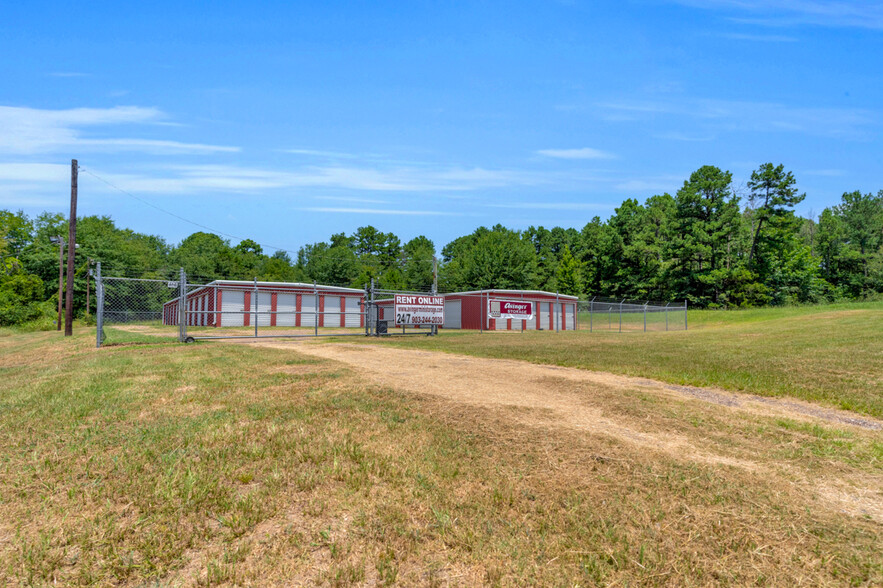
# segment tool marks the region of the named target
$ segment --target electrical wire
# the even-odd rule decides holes
[[[111,182],[99,176],[88,169],[78,166],[79,170],[84,172],[112,188],[148,206],[177,219],[208,231],[213,234],[241,241],[248,239],[257,242],[252,239],[231,234],[220,231],[184,217],[156,205],[117,186]],[[258,243],[262,248],[266,248],[291,254],[296,255],[295,251],[267,244]]]

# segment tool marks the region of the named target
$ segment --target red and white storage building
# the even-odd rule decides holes
[[[258,326],[318,327],[364,327],[364,290],[350,288],[302,283],[218,280],[195,289],[186,295],[188,326],[238,327],[253,326],[256,315]],[[177,325],[180,297],[163,304],[163,325]]]
[[[575,330],[577,326],[577,307],[578,297],[558,294],[546,291],[490,289],[445,294],[445,315],[443,329],[457,329],[518,331],[525,330]],[[489,314],[490,301],[508,301],[531,302],[533,306],[533,314],[531,319],[492,318]],[[394,319],[393,299],[378,301],[379,311],[379,319],[390,321],[390,328]]]

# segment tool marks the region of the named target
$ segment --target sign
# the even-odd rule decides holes
[[[532,320],[534,314],[532,301],[521,301],[501,300],[491,299],[489,302],[489,317],[498,319]]]
[[[394,303],[395,325],[400,326],[434,325],[443,326],[444,322],[444,297],[427,295],[406,295],[396,294]]]
[[[178,287],[178,281],[168,281],[167,284],[168,288],[173,289],[179,288]]]

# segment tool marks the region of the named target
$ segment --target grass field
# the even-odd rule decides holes
[[[469,407],[377,385],[341,363],[314,359],[297,351],[218,343],[177,344],[145,334],[114,332],[114,345],[94,350],[94,332],[83,329],[66,341],[55,333],[0,334],[0,564],[0,585],[582,585],[878,585],[883,583],[883,518],[851,507],[863,488],[874,505],[883,497],[883,433],[807,421],[722,411],[720,407],[635,393],[598,391],[607,418],[637,423],[653,434],[677,436],[727,459],[712,461],[680,457],[578,430],[521,426],[511,410]],[[820,400],[880,414],[880,305],[840,309],[794,310],[692,316],[695,331],[654,335],[541,334],[451,335],[386,343],[594,368]],[[821,360],[819,373],[802,373]],[[819,343],[802,333],[814,329]]]
[[[390,339],[387,344],[446,351],[485,357],[513,359],[654,378],[678,384],[718,387],[768,396],[790,396],[883,418],[883,302],[813,307],[776,308],[738,311],[693,311],[689,313],[690,330],[662,332],[560,332],[555,334],[531,332],[502,334],[448,331],[429,341]]]

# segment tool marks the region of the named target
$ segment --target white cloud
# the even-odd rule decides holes
[[[687,98],[679,101],[640,101],[626,100],[619,102],[606,102],[595,105],[605,111],[604,118],[615,121],[640,120],[646,117],[663,115],[678,116],[703,120],[708,128],[720,130],[763,132],[790,132],[844,139],[865,139],[868,135],[870,126],[878,123],[878,115],[873,111],[862,109],[793,106],[776,103]]]
[[[815,0],[674,0],[679,3],[699,8],[722,10],[732,13],[748,14],[750,18],[741,18],[740,21],[769,26],[790,26],[806,24],[834,27],[851,27],[877,29],[883,29],[883,4],[877,1]]]
[[[584,147],[585,148],[563,149],[548,149],[536,151],[539,154],[548,157],[562,159],[584,160],[595,159],[612,159],[616,157],[611,154],[594,148]]]
[[[756,34],[734,33],[722,33],[718,36],[733,40],[760,42],[785,43],[791,43],[799,41],[796,37],[781,35],[768,35]]]
[[[443,211],[417,210],[389,209],[350,208],[341,207],[309,207],[297,209],[309,212],[334,213],[357,214],[399,215],[408,216],[464,216],[460,213]]]
[[[96,138],[83,135],[83,128],[106,127],[133,124],[161,123],[164,116],[159,109],[133,106],[102,109],[90,108],[81,108],[62,110],[46,110],[23,107],[0,106],[0,153],[21,155],[49,153],[76,148],[82,150],[117,150],[122,149],[164,153],[204,153],[238,151],[239,148],[158,140],[127,138]]]

